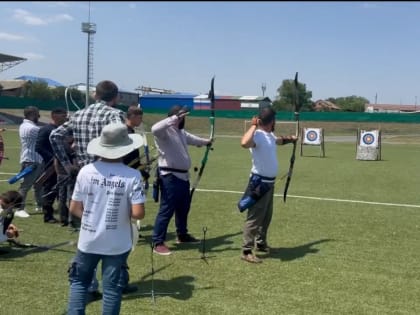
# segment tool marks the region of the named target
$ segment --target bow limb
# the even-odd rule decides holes
[[[143,139],[144,152],[146,160],[146,164],[148,168],[149,167],[151,162],[150,159],[149,146],[148,148],[147,136],[145,131],[144,128],[142,128],[141,131],[141,135]],[[143,127],[143,123],[142,126]]]
[[[211,88],[208,95],[210,102],[211,108],[210,106],[211,111],[209,119],[210,125],[210,138],[211,142],[207,145],[204,155],[201,162],[201,166],[200,168],[196,179],[192,186],[192,188],[190,194],[190,199],[192,199],[193,194],[200,180],[207,162],[209,153],[213,148],[212,147],[214,138],[215,128],[215,104],[214,85],[214,81],[215,77],[213,77],[211,81]]]
[[[286,182],[284,190],[283,197],[284,202],[286,202],[287,193],[290,183],[292,177],[294,164],[295,160],[295,156],[297,144],[297,140],[293,142],[293,147],[292,154],[290,160],[290,164],[289,168]],[[294,82],[294,118],[297,123],[296,130],[296,137],[298,136],[299,128],[299,108],[300,110],[298,99],[298,72],[296,72]]]
[[[4,145],[3,138],[1,134],[1,132],[0,134],[0,166],[1,164],[1,163],[4,157]],[[0,128],[0,133],[1,131],[4,131],[1,129]]]
[[[68,101],[68,99],[69,97],[71,101],[75,108],[76,106],[77,110],[80,110],[80,108],[73,99],[71,93],[71,88],[73,88],[74,87],[70,86],[65,89],[65,101],[67,109],[67,114],[69,117],[70,113],[70,109]]]

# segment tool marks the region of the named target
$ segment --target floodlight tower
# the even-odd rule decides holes
[[[265,95],[266,87],[266,83],[262,83],[261,87],[262,91],[263,98]]]
[[[82,25],[82,32],[86,33],[88,34],[87,51],[87,71],[86,92],[86,96],[85,107],[89,107],[89,97],[90,87],[93,83],[93,36],[96,32],[96,24],[90,22],[90,1],[89,3],[89,11],[88,22],[83,22]]]

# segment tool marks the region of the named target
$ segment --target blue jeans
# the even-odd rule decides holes
[[[102,280],[103,294],[102,315],[116,315],[120,313],[122,294],[122,290],[128,280],[128,275],[126,262],[130,251],[119,255],[104,255],[84,253],[77,249],[76,255],[73,260],[69,269],[70,292],[69,296],[68,311],[68,315],[84,315],[87,301],[87,292],[88,288],[91,283],[94,272],[100,260],[102,261]]]
[[[73,191],[75,181],[74,179],[70,179],[63,184],[64,185],[59,185],[58,190],[58,205],[60,216],[61,222],[69,223],[73,221],[76,221],[77,225],[80,225],[80,218],[74,217],[70,214],[68,209]],[[68,176],[67,174],[57,174],[57,182],[63,182]]]
[[[189,181],[185,181],[178,178],[172,174],[165,175],[161,175],[161,201],[159,210],[157,215],[155,221],[152,239],[154,244],[158,244],[162,243],[166,240],[167,228],[172,217],[175,213],[175,219],[176,233],[179,235],[188,233],[187,224],[188,215],[190,208],[190,185]]]

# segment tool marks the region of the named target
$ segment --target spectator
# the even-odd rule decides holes
[[[45,166],[44,176],[45,178],[41,184],[45,193],[42,197],[42,208],[44,216],[44,223],[57,223],[58,221],[54,216],[54,211],[53,204],[58,194],[53,189],[57,182],[57,175],[54,166],[54,157],[51,145],[49,139],[51,132],[67,120],[67,111],[63,108],[56,108],[51,111],[51,118],[52,122],[44,126],[39,129],[38,135],[35,147],[36,152],[43,158],[43,162]]]
[[[34,106],[29,106],[24,109],[24,117],[23,121],[19,127],[19,134],[21,146],[20,158],[21,170],[22,170],[29,166],[33,167],[32,172],[25,176],[20,186],[19,191],[22,197],[22,202],[18,211],[14,214],[19,217],[30,217],[26,209],[25,210],[27,194],[33,185],[35,194],[36,208],[37,212],[42,206],[42,186],[34,184],[36,180],[43,171],[43,158],[36,152],[35,147],[38,134],[40,128],[38,125],[38,121],[40,117],[38,108]]]
[[[133,105],[128,108],[126,116],[126,125],[128,129],[128,134],[134,134],[135,130],[134,128],[138,127],[142,124],[143,112],[141,108],[137,105]],[[123,159],[123,163],[135,169],[139,169],[145,182],[146,182],[150,176],[148,172],[143,168],[140,159],[140,155],[139,150],[134,150],[125,156]]]

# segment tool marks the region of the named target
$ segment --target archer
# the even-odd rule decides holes
[[[256,250],[262,252],[268,252],[269,248],[267,241],[267,233],[272,217],[273,207],[274,184],[278,170],[278,165],[276,145],[282,145],[290,143],[296,143],[297,139],[296,135],[275,137],[274,133],[275,121],[276,112],[270,105],[261,109],[258,116],[252,118],[252,126],[246,131],[241,140],[241,146],[250,150],[252,157],[252,166],[248,184],[243,196],[239,202],[238,207],[241,212],[248,210],[243,231],[243,235],[242,254],[241,259],[251,263],[260,263],[262,260],[253,254],[254,245]]]

